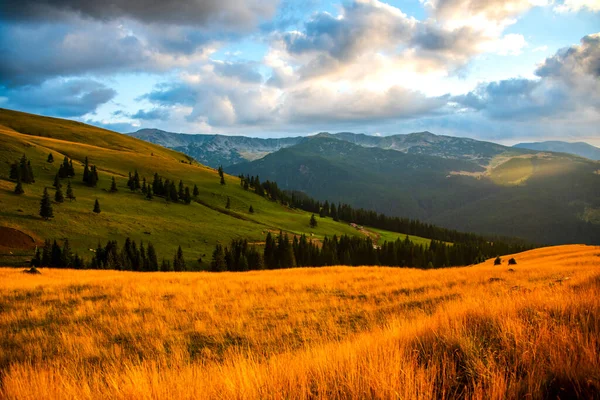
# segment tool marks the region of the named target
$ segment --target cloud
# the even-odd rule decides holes
[[[481,111],[495,119],[534,119],[542,117],[553,118],[560,118],[575,112],[579,113],[579,119],[585,115],[597,121],[600,116],[600,49],[600,34],[592,34],[581,39],[581,44],[562,49],[539,65],[535,72],[539,79],[513,79],[481,84],[475,90],[464,95],[453,97],[452,101],[471,110]]]
[[[0,88],[0,96],[7,98],[3,106],[35,113],[65,117],[78,117],[95,111],[99,106],[108,102],[115,97],[116,91],[95,80],[87,79],[59,79],[47,80],[39,85],[31,85],[15,88]]]
[[[234,0],[180,0],[175,2],[169,1],[139,0],[112,0],[108,3],[94,0],[4,0],[0,6],[0,14],[4,20],[16,20],[21,21],[34,20],[65,19],[72,15],[103,21],[107,21],[124,18],[136,20],[148,24],[172,24],[194,26],[217,27],[228,30],[248,30],[257,26],[260,22],[273,16],[279,3],[275,0],[249,0],[241,2]]]
[[[585,9],[595,12],[600,11],[600,2],[597,0],[564,0],[563,2],[559,2],[554,6],[554,10],[559,13],[576,12]]]
[[[147,111],[140,109],[135,113],[129,116],[134,119],[151,120],[163,120],[163,121],[168,119],[170,114],[166,109],[155,108]]]

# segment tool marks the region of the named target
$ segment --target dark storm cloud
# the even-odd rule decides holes
[[[97,107],[111,100],[116,94],[115,90],[93,80],[85,79],[78,79],[66,80],[59,79],[44,82],[40,85],[33,85],[9,89],[0,89],[0,97],[5,97],[9,100],[2,105],[7,107],[37,113],[62,117],[78,117],[95,111]]]
[[[110,2],[90,0],[5,0],[0,3],[0,18],[7,20],[40,20],[55,19],[73,14],[77,14],[87,18],[106,20],[125,18],[137,20],[146,23],[223,26],[232,30],[244,30],[252,28],[262,21],[271,17],[275,12],[278,0],[248,0],[244,1],[230,0],[189,0],[167,1],[143,0],[111,0]]]

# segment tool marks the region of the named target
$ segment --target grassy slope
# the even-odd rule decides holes
[[[477,266],[428,271],[374,267],[337,267],[237,273],[142,273],[107,271],[42,270],[42,275],[32,277],[14,269],[0,269],[0,370],[0,398],[112,398],[303,399],[312,398],[331,399],[368,398],[438,399],[596,398],[600,390],[600,278],[598,267],[600,247],[574,245],[538,249],[516,255],[517,266],[493,266],[493,259]]]
[[[159,256],[171,259],[178,243],[182,245],[185,257],[191,262],[202,256],[207,262],[216,242],[227,244],[233,238],[245,238],[258,242],[263,241],[267,231],[280,229],[296,234],[313,233],[315,238],[337,234],[361,234],[348,225],[320,218],[318,228],[310,229],[308,222],[311,214],[302,211],[292,210],[245,191],[241,188],[237,177],[226,176],[227,185],[221,186],[216,170],[193,163],[183,154],[130,137],[79,123],[0,109],[0,225],[21,229],[39,241],[48,238],[69,238],[75,250],[89,259],[89,249],[110,238],[122,242],[127,235],[136,240],[151,241],[157,248]],[[170,204],[157,197],[152,201],[146,201],[140,193],[131,193],[126,186],[128,172],[136,169],[150,181],[156,171],[165,178],[181,180],[191,188],[197,183],[200,191],[199,200],[208,206],[196,203],[190,205]],[[65,154],[74,160],[76,175],[72,182],[77,201],[54,205],[55,219],[45,222],[38,217],[39,201],[44,187],[48,187],[53,197],[52,181]],[[33,185],[24,185],[25,194],[20,197],[13,194],[14,182],[8,181],[9,164],[20,158],[23,153],[32,160],[36,181]],[[99,169],[100,180],[97,188],[88,188],[81,181],[83,160],[87,156]],[[107,193],[112,175],[116,177],[119,192],[115,194]],[[102,212],[99,216],[91,212],[96,198],[100,201]],[[45,162],[50,151],[56,161],[52,164]],[[228,195],[231,199],[231,210],[224,210]],[[254,209],[256,214],[248,214],[250,204]],[[0,261],[11,262],[5,255]]]

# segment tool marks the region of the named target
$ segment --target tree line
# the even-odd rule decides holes
[[[213,252],[210,268],[212,272],[229,271],[243,271],[265,269],[277,269],[297,267],[314,267],[338,265],[356,266],[361,265],[373,265],[421,268],[438,268],[468,265],[482,262],[491,257],[507,254],[505,247],[496,247],[492,242],[484,246],[474,243],[447,244],[441,241],[433,240],[427,245],[413,243],[407,235],[402,241],[400,238],[393,242],[386,242],[380,246],[376,245],[370,237],[362,237],[342,235],[338,238],[335,234],[332,238],[325,237],[321,245],[303,235],[293,237],[291,241],[287,233],[280,232],[276,237],[268,232],[262,253],[255,245],[251,245],[245,240],[233,240],[227,248],[218,243]],[[517,252],[524,251],[525,247],[513,246],[507,252]]]
[[[82,269],[106,269],[135,271],[144,272],[161,271],[168,272],[173,271],[178,272],[187,270],[186,264],[181,246],[176,251],[172,261],[163,258],[160,263],[155,247],[149,242],[145,245],[141,241],[138,247],[136,242],[128,237],[121,249],[116,240],[109,240],[104,246],[99,243],[90,262],[86,261],[76,253],[72,252],[69,240],[65,239],[61,247],[56,240],[46,240],[42,248],[37,248],[34,257],[31,261],[31,266],[40,267]]]
[[[493,241],[497,248],[504,247],[504,251],[514,245],[522,245],[526,244],[521,239],[492,236],[486,237],[472,233],[460,232],[452,229],[444,228],[415,219],[388,216],[382,213],[361,208],[355,208],[348,204],[330,202],[326,200],[322,202],[314,199],[304,193],[296,191],[285,191],[278,188],[277,182],[266,181],[261,183],[259,176],[239,175],[241,186],[246,190],[252,190],[258,195],[291,207],[317,214],[322,218],[330,217],[334,220],[357,224],[404,234],[424,237],[444,242],[459,243],[476,243],[483,245]]]

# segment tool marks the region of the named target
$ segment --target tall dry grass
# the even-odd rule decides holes
[[[498,399],[511,398],[599,398],[600,386],[600,247],[563,246],[535,250],[517,256],[518,265],[494,267],[491,260],[481,266],[428,271],[372,267],[304,269],[242,273],[150,273],[44,270],[42,276],[30,276],[11,269],[0,269],[0,398],[144,399],[149,398],[303,399],[390,398],[413,399],[448,398]]]

